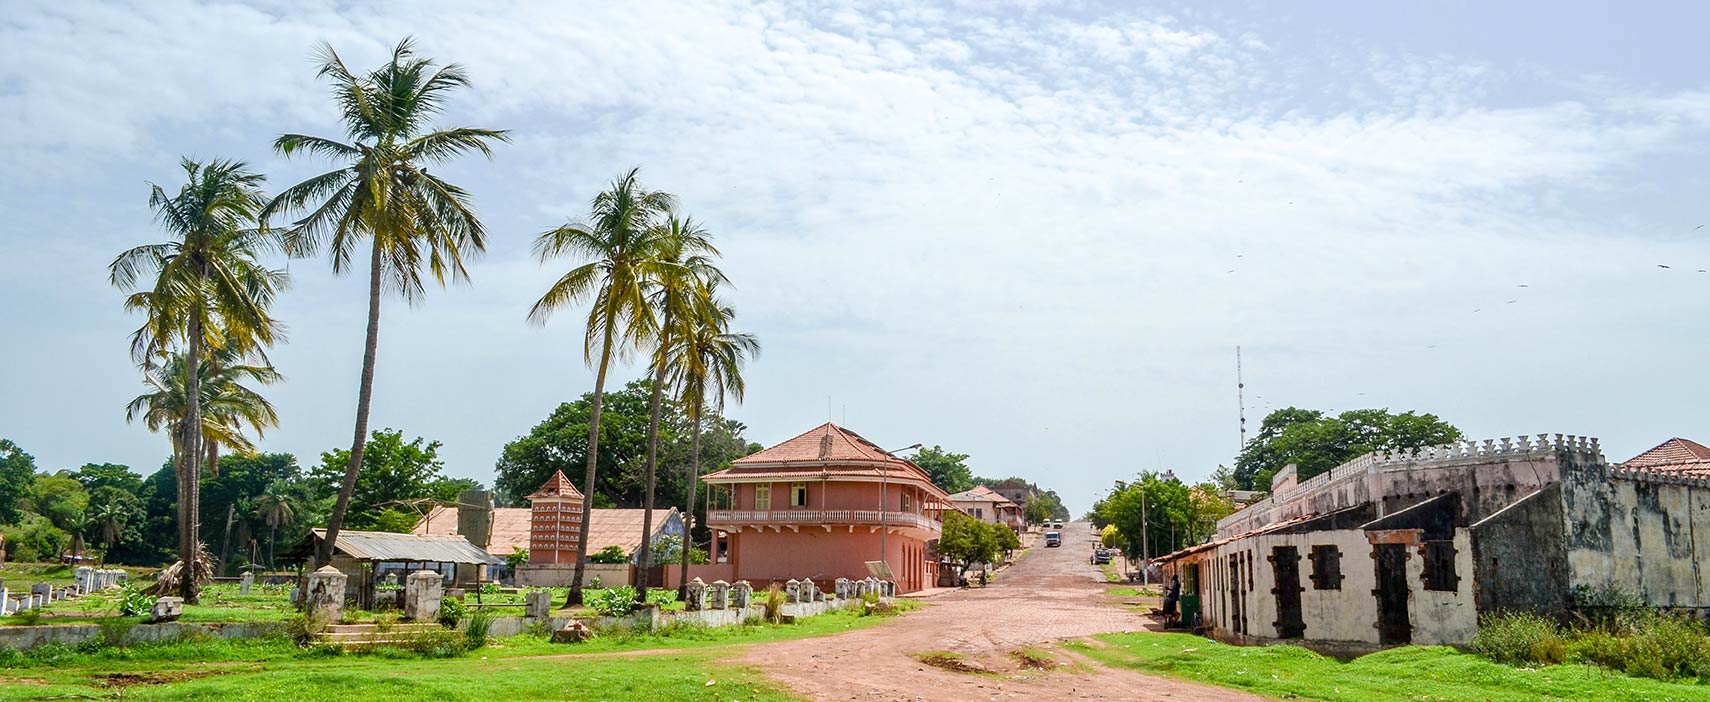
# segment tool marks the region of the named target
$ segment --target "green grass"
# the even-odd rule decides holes
[[[1372,700],[1428,700],[1432,702],[1531,702],[1535,700],[1581,700],[1587,702],[1665,702],[1710,701],[1710,686],[1661,682],[1616,674],[1590,665],[1563,665],[1532,669],[1510,667],[1445,647],[1404,647],[1380,652],[1342,663],[1295,646],[1236,647],[1185,634],[1138,633],[1096,636],[1105,646],[1070,644],[1078,651],[1106,665],[1206,682],[1274,697],[1339,702],[1366,702]]]
[[[0,567],[0,580],[6,581],[8,588],[14,591],[23,590],[27,592],[30,586],[38,582],[48,582],[59,588],[74,584],[74,566],[57,564],[33,563],[2,563]],[[127,571],[133,580],[146,573],[150,573],[159,569],[112,565],[107,568],[121,568]]]
[[[121,696],[128,700],[200,700],[276,702],[285,699],[427,699],[449,702],[487,700],[618,700],[653,701],[736,699],[766,701],[791,699],[747,668],[714,662],[706,655],[684,654],[638,657],[587,658],[574,661],[545,657],[490,660],[481,650],[459,659],[402,660],[349,656],[320,659],[208,665],[139,671],[88,668],[33,670],[18,674],[0,673],[0,700],[29,700],[66,697]]]
[[[1140,596],[1140,592],[1137,588],[1124,586],[1111,588],[1106,589],[1104,594],[1108,596],[1119,597],[1135,597]]]

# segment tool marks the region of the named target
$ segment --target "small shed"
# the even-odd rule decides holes
[[[479,588],[485,566],[503,562],[460,536],[423,535],[383,532],[341,530],[337,536],[331,564],[347,576],[347,599],[353,599],[365,608],[374,604],[376,585],[402,584],[407,574],[422,570],[439,572],[449,587]],[[311,572],[323,565],[315,561],[315,555],[326,537],[325,529],[314,529],[284,556],[286,561],[305,563],[305,572]]]

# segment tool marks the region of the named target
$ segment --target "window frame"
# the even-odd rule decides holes
[[[769,511],[771,508],[771,484],[756,484],[754,491],[754,511]]]
[[[808,507],[809,493],[808,483],[804,481],[792,483],[790,491],[791,502],[790,507]]]

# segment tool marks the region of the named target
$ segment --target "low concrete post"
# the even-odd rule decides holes
[[[181,597],[164,596],[157,599],[151,609],[150,623],[155,623],[175,621],[179,619],[183,612],[183,601]]]
[[[51,584],[43,582],[39,582],[32,585],[31,592],[32,596],[38,598],[45,603],[51,594]]]
[[[92,574],[94,569],[89,566],[80,566],[74,569],[74,585],[81,594],[86,594],[92,590]]]
[[[245,571],[240,578],[240,595],[247,596],[254,582],[254,576],[253,571]]]
[[[742,580],[731,586],[731,606],[736,609],[743,610],[747,610],[751,603],[753,592],[753,588],[748,581]]]
[[[9,614],[10,593],[3,583],[3,581],[0,581],[0,617]]]
[[[810,579],[803,579],[797,584],[800,591],[800,600],[804,603],[809,603],[813,602],[817,599],[818,591],[817,585]]]
[[[549,618],[551,613],[552,596],[550,591],[542,589],[528,591],[525,595],[525,617],[532,621],[543,621]]]
[[[842,599],[851,599],[850,586],[850,579],[841,577],[834,580],[834,591],[837,598]]]
[[[406,618],[420,622],[434,621],[438,616],[444,594],[442,577],[438,572],[423,570],[411,574],[406,578],[404,607]]]
[[[700,611],[706,608],[706,584],[697,576],[687,584],[685,595],[685,611]]]
[[[786,596],[786,602],[791,604],[798,603],[800,595],[799,581],[795,579],[791,579],[786,582],[784,589]]]
[[[332,566],[326,565],[307,576],[307,583],[303,598],[305,614],[312,620],[324,624],[337,623],[342,617],[345,595],[347,576]]]
[[[707,591],[707,599],[706,608],[713,610],[721,610],[727,607],[730,585],[725,581],[721,580],[717,580],[708,586]]]

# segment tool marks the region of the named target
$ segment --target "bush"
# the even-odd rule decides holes
[[[1512,665],[1547,665],[1563,662],[1566,658],[1566,643],[1558,626],[1551,620],[1525,611],[1487,615],[1481,618],[1479,630],[1472,643],[1473,650],[1496,662]]]
[[[122,593],[118,597],[119,612],[121,616],[143,616],[151,614],[152,610],[157,598],[148,595],[132,584],[127,582]]]
[[[473,650],[483,647],[489,642],[492,616],[487,610],[477,610],[469,617],[469,623],[464,632],[468,649]]]
[[[638,594],[633,587],[625,586],[610,588],[596,592],[587,598],[587,605],[604,616],[619,617],[626,616],[634,612],[640,603]]]
[[[628,554],[619,546],[614,545],[605,547],[605,548],[595,553],[589,557],[589,562],[597,564],[623,564],[628,562],[629,558]]]
[[[468,607],[461,601],[454,598],[443,598],[438,615],[438,623],[448,628],[455,628],[460,620],[469,616]]]
[[[663,608],[677,602],[677,593],[673,590],[658,588],[648,590],[647,603]]]
[[[774,583],[769,586],[762,604],[766,621],[773,623],[779,623],[782,618],[782,607],[787,601],[786,596],[778,584]]]
[[[1652,615],[1643,623],[1634,622],[1632,630],[1624,635],[1603,630],[1595,630],[1581,635],[1569,646],[1573,660],[1591,663],[1636,676],[1666,680],[1691,679],[1710,680],[1710,640],[1701,624],[1680,616]]]

